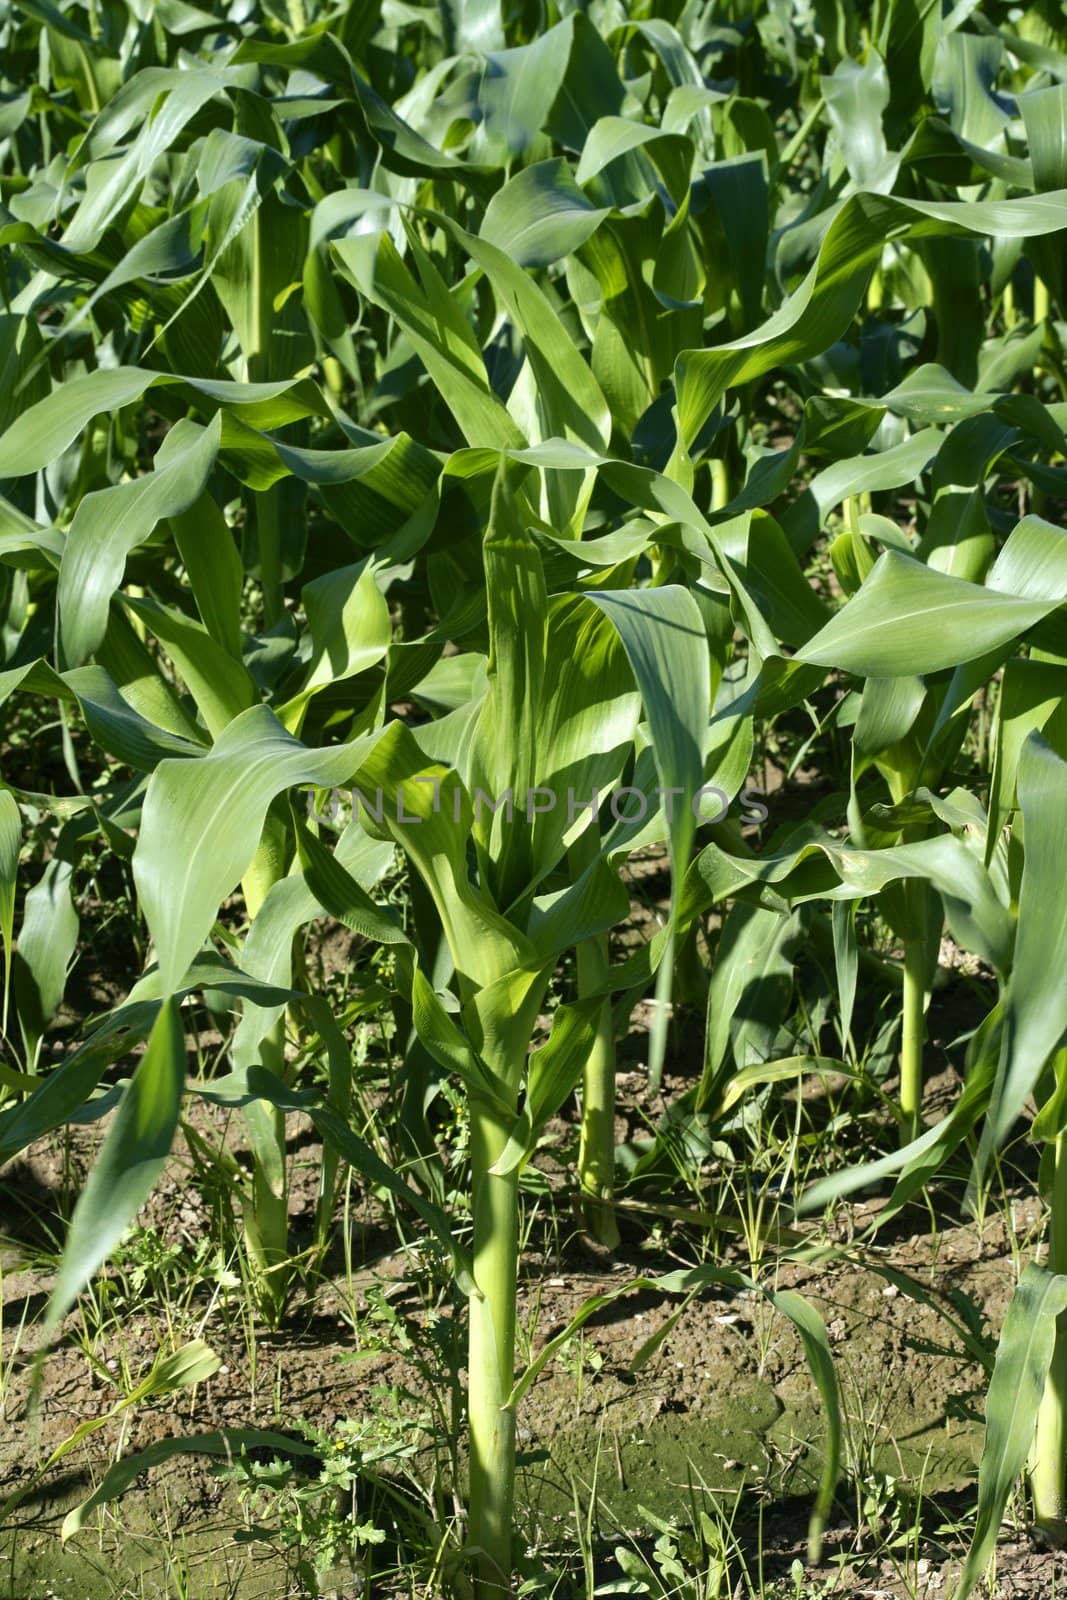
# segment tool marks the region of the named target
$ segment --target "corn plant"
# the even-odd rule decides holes
[[[547,1122],[577,1094],[580,1127],[573,1185],[584,1228],[605,1248],[620,1246],[614,1051],[636,999],[653,997],[647,1078],[660,1091],[678,989],[708,1001],[702,1058],[667,1127],[719,1119],[774,1084],[841,1066],[792,1015],[801,942],[822,938],[845,1057],[861,973],[899,989],[899,1149],[817,1179],[804,1202],[814,1208],[892,1175],[884,1226],[970,1141],[976,1194],[1032,1095],[1051,1215],[1050,1264],[1022,1276],[990,1383],[977,1531],[960,1594],[977,1582],[1013,1480],[1028,1467],[1037,1522],[1064,1538],[1065,1064],[1058,887],[1063,881],[1064,464],[1067,53],[1054,8],[843,6],[556,4],[162,6],[64,1],[4,17],[1,115],[0,704],[58,707],[61,768],[38,787],[13,736],[0,789],[0,930],[4,959],[1,1155],[66,1124],[114,1115],[76,1209],[48,1316],[53,1329],[133,1220],[168,1158],[187,1092],[242,1111],[252,1171],[237,1178],[259,1313],[277,1325],[291,1284],[287,1116],[304,1111],[324,1141],[314,1243],[327,1242],[341,1162],[423,1219],[469,1299],[469,1513],[465,1536],[480,1596],[509,1590],[513,1559],[516,1407],[553,1348],[514,1370],[520,1187]],[[115,862],[145,930],[130,988],[55,1065],[65,990],[101,860]],[[960,1098],[940,1124],[923,1125],[925,1019],[943,930],[994,974],[998,1000],[971,1031]],[[828,795],[753,839],[738,811],[755,752],[800,722],[810,747],[837,752]],[[350,1023],[390,1006],[401,1028],[400,1172],[355,1128]],[[711,1283],[759,1290],[796,1325],[832,1423],[811,1535],[816,1551],[838,1472],[836,1394],[825,1330],[806,1302],[719,1264],[654,1281],[687,1294]],[[358,933],[369,958],[339,1013],[305,980],[306,930],[324,915]],[[636,955],[615,961],[612,933],[630,914],[625,865],[650,844],[666,853],[672,902]],[[450,1215],[427,1107],[444,1078],[462,1093],[471,1144],[467,1202]],[[226,1072],[188,1078],[187,1039],[203,995],[226,1026]],[[899,963],[862,948],[857,909],[892,930]],[[382,880],[400,864],[410,913],[383,905]],[[336,791],[347,809],[333,830],[320,807]],[[132,1460],[101,1486],[98,1504],[130,1479]]]

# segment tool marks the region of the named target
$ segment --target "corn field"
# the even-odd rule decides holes
[[[676,1596],[683,1600],[1044,1600],[1067,1590],[1067,650],[1067,13],[1052,0],[11,0],[0,16],[0,1281],[0,1597],[280,1600],[287,1596]]]

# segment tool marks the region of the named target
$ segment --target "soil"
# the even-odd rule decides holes
[[[213,1427],[292,1429],[300,1418],[328,1432],[346,1418],[414,1417],[442,1385],[411,1251],[390,1252],[396,1235],[366,1200],[352,1225],[358,1269],[327,1271],[312,1289],[298,1289],[282,1332],[250,1334],[235,1313],[241,1295],[221,1296],[202,1283],[172,1333],[173,1343],[200,1334],[223,1360],[219,1373],[201,1386],[138,1406],[94,1432],[40,1480],[32,1470],[88,1419],[106,1415],[118,1397],[121,1374],[143,1375],[168,1337],[157,1297],[139,1296],[111,1270],[111,1310],[95,1333],[95,1366],[84,1353],[94,1331],[84,1311],[70,1316],[41,1369],[41,1409],[30,1409],[41,1313],[52,1282],[48,1265],[34,1262],[53,1216],[87,1168],[100,1128],[75,1129],[65,1138],[35,1145],[3,1175],[9,1242],[4,1275],[4,1439],[0,1449],[0,1493],[29,1490],[0,1535],[0,1595],[5,1600],[181,1595],[256,1600],[288,1593],[284,1562],[266,1546],[234,1542],[245,1515],[205,1457],[180,1456],[139,1479],[117,1506],[105,1507],[64,1549],[58,1536],[64,1514],[85,1497],[115,1455]],[[520,1408],[520,1520],[528,1545],[545,1552],[574,1546],[576,1510],[597,1502],[589,1527],[609,1578],[617,1545],[645,1546],[660,1525],[697,1504],[731,1508],[742,1549],[761,1518],[765,1579],[785,1578],[803,1550],[808,1509],[821,1462],[822,1414],[795,1329],[752,1291],[712,1290],[691,1303],[671,1326],[678,1300],[645,1290],[620,1294],[547,1366]],[[843,1486],[818,1575],[837,1596],[941,1596],[949,1592],[961,1545],[949,1530],[973,1495],[985,1374],[934,1307],[970,1304],[987,1337],[995,1338],[1015,1279],[1009,1226],[1026,1235],[1038,1227],[1037,1204],[1020,1201],[1011,1215],[883,1239],[875,1247],[824,1263],[782,1262],[775,1286],[800,1290],[825,1318],[842,1387],[852,1487]],[[593,1259],[579,1242],[535,1237],[522,1284],[519,1324],[530,1354],[565,1328],[587,1298],[678,1263],[655,1257],[633,1229],[614,1262]],[[187,1248],[210,1227],[210,1217],[179,1150],[140,1222]],[[998,1555],[997,1597],[1046,1596],[1062,1563],[1019,1538]],[[294,1227],[299,1228],[312,1202],[319,1151],[299,1118],[292,1119]],[[168,1566],[178,1535],[191,1574],[181,1590]],[[883,1269],[913,1275],[932,1303],[916,1302]],[[874,1201],[846,1218],[859,1233],[878,1210]],[[883,1555],[887,1532],[901,1535],[899,1567]],[[636,1373],[633,1358],[667,1327],[662,1341]],[[446,1406],[437,1433],[446,1444],[451,1415]],[[431,1455],[424,1451],[412,1470],[431,1473]],[[219,1118],[218,1107],[199,1106],[201,1122]]]

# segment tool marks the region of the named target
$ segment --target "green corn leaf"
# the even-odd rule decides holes
[[[786,1020],[793,987],[793,958],[801,924],[797,915],[788,916],[743,903],[734,906],[726,917],[709,988],[704,1070],[697,1092],[697,1109],[702,1109],[714,1093],[728,1050],[732,1049],[736,1067],[743,1068],[755,1060],[766,1061],[772,1053],[778,1029]]]
[[[54,698],[78,706],[94,739],[106,751],[136,770],[149,771],[166,755],[202,754],[203,742],[198,738],[187,738],[158,725],[139,712],[130,701],[141,697],[129,683],[122,690],[103,667],[91,666],[59,674],[45,661],[40,659],[0,675],[0,704],[17,691]],[[197,731],[194,725],[188,731],[195,736]],[[167,703],[161,700],[166,715]]]
[[[888,1175],[901,1173],[890,1200],[878,1215],[875,1228],[885,1224],[924,1187],[968,1137],[988,1107],[995,1074],[1001,1022],[999,1005],[991,1012],[975,1036],[976,1049],[962,1093],[950,1113],[906,1145],[870,1162],[852,1166],[818,1180],[805,1190],[798,1203],[798,1214],[813,1214],[832,1201],[879,1182]]]
[[[544,696],[547,638],[547,595],[540,557],[522,522],[511,478],[517,470],[503,460],[494,483],[489,521],[483,543],[490,651],[487,667],[487,691],[474,731],[470,758],[475,840],[482,854],[486,876],[497,902],[505,907],[524,892],[531,877],[530,826],[521,819],[539,771],[538,712]],[[520,810],[520,820],[495,807],[504,795],[512,795]]]
[[[18,802],[8,789],[2,789],[0,793],[0,938],[3,948],[4,993],[0,1032],[6,1034],[11,986],[16,886],[17,875],[22,842],[22,818]]]
[[[510,157],[520,156],[534,144],[562,88],[571,53],[573,29],[569,18],[546,30],[530,44],[487,54],[477,89],[478,130],[471,149],[472,159],[484,164],[503,165]]]
[[[170,1153],[178,1120],[185,1077],[185,1049],[179,1009],[174,999],[164,1002],[153,1028],[148,1047],[126,1091],[75,1209],[47,1313],[47,1327],[54,1331],[88,1281],[117,1244],[150,1193]]]
[[[833,344],[844,332],[860,304],[872,268],[889,237],[923,238],[963,230],[1010,238],[1054,233],[1067,226],[1067,192],[1059,190],[1045,195],[998,201],[954,202],[908,201],[864,192],[845,200],[825,235],[817,259],[802,284],[763,325],[736,342],[710,350],[688,351],[678,359],[676,374],[681,435],[690,444],[727,389],[747,382],[774,368],[812,359]]]
[[[153,386],[184,386],[208,402],[210,412],[221,406],[232,409],[234,415],[253,426],[272,427],[323,411],[323,404],[313,386],[290,380],[267,383],[248,383],[175,376],[134,367],[97,370],[72,379],[19,415],[0,439],[0,479],[22,476],[39,470],[58,458],[93,418],[135,402]]]
[[[589,597],[609,618],[621,639],[642,696],[668,825],[673,881],[682,884],[696,827],[694,803],[702,786],[710,706],[710,671],[706,636],[698,606],[685,589],[671,586],[619,594],[597,590]],[[665,1055],[672,974],[670,944],[661,968],[657,991],[658,1010],[650,1044],[650,1073],[657,1082]]]
[[[176,548],[185,567],[202,622],[213,639],[238,661],[242,657],[242,642],[240,609],[244,572],[234,538],[218,506],[210,494],[205,492],[186,509],[168,516]]]
[[[1051,1274],[1032,1263],[1025,1268],[1005,1318],[986,1401],[986,1436],[979,1470],[977,1519],[971,1545],[958,1583],[953,1592],[953,1600],[966,1600],[978,1583],[990,1559],[1009,1496],[1025,1468],[1056,1339],[1056,1320],[1067,1307],[1067,1277]]]
[[[995,880],[973,848],[955,835],[945,834],[873,851],[840,844],[816,827],[809,837],[790,842],[783,850],[750,857],[730,855],[713,841],[698,857],[687,882],[684,901],[688,915],[702,899],[698,879],[713,902],[732,896],[748,883],[787,884],[791,876],[817,856],[825,857],[826,877],[803,879],[802,899],[823,895],[843,899],[878,894],[887,884],[903,880],[929,881],[942,896],[948,919],[963,947],[978,950],[997,969],[1005,974],[1010,968],[1016,927]]]
[[[272,885],[250,926],[241,954],[241,969],[265,984],[275,986],[281,993],[270,1001],[246,998],[233,1040],[232,1053],[236,1066],[245,1067],[260,1061],[260,1047],[269,1030],[285,1011],[287,989],[291,980],[293,941],[299,930],[326,912],[326,907],[314,893],[303,873],[292,873]],[[348,826],[338,841],[333,858],[370,899],[370,891],[394,861],[395,851],[391,844],[370,838],[355,821]]]
[[[1067,957],[1067,934],[1059,889],[1067,872],[1067,836],[1062,825],[1067,796],[1067,762],[1034,731],[1027,736],[1019,759],[1017,783],[1019,806],[1023,817],[1025,858],[1019,896],[1018,930],[1007,1000],[1001,1061],[979,1157],[980,1167],[987,1163],[993,1151],[1006,1137],[1053,1050],[1059,1045],[1067,1025],[1067,999],[1056,977]]]
[[[63,653],[69,666],[80,666],[104,639],[111,596],[122,580],[126,558],[135,547],[142,544],[162,518],[178,515],[200,497],[216,458],[220,434],[218,417],[203,431],[186,422],[177,424],[161,449],[154,472],[88,496],[80,503],[65,542],[59,580],[59,602]]]
[[[503,974],[482,985],[463,1005],[462,1014],[467,1032],[479,1056],[504,1088],[510,1115],[514,1115],[515,1102],[527,1062],[527,1052],[544,999],[545,991],[556,961],[538,961],[536,957],[528,963]]]
[[[812,1304],[793,1290],[780,1290],[769,1294],[770,1303],[794,1325],[801,1339],[810,1370],[823,1405],[826,1425],[826,1442],[820,1483],[809,1525],[808,1540],[808,1561],[815,1565],[821,1560],[823,1535],[832,1510],[833,1496],[839,1474],[843,1448],[844,1432],[839,1388],[825,1324]]]
[[[179,696],[174,685],[161,669],[161,664],[137,631],[126,613],[131,609],[131,597],[125,596],[122,601],[112,607],[104,641],[96,652],[101,669],[105,670],[126,703],[146,722],[173,734],[187,743],[200,744],[205,742],[204,730],[199,727],[194,713]]]
[[[203,626],[176,610],[154,601],[125,597],[122,603],[162,644],[187,685],[210,735],[217,739],[232,721],[259,702],[259,693],[248,670],[214,639]]]
[[[981,36],[953,30],[938,42],[931,82],[932,94],[953,130],[963,138],[980,147],[994,147],[1002,141],[1009,115],[992,90],[1003,53],[1001,41],[994,35]]]
[[[291,732],[297,732],[309,704],[315,694],[361,672],[381,661],[389,648],[392,632],[388,608],[376,581],[373,567],[367,563],[338,568],[305,586],[303,596],[311,649],[305,680],[298,692],[277,710],[278,718]]]
[[[203,753],[203,744],[184,738],[158,726],[136,711],[103,667],[90,666],[75,669],[57,676],[57,691],[66,691],[77,701],[91,736],[104,749],[121,761],[139,771],[151,771],[161,759],[171,756],[195,756]]]
[[[578,1085],[595,1038],[603,1001],[598,997],[560,1006],[554,1014],[552,1030],[547,1042],[532,1054],[529,1061],[526,1100],[505,1149],[491,1169],[496,1174],[506,1174],[525,1162],[533,1152],[540,1133]]]
[[[363,937],[387,944],[403,944],[408,942],[406,934],[389,916],[380,911],[360,884],[337,858],[308,827],[295,805],[292,812],[297,851],[306,884],[311,893],[328,914]]]
[[[144,119],[141,129],[121,156],[106,163],[106,172],[99,183],[87,185],[86,193],[65,230],[63,241],[66,250],[77,253],[92,251],[119,210],[130,201],[156,161],[199,110],[222,89],[239,81],[239,76],[233,69],[197,64],[187,70],[148,68],[125,85],[124,103],[132,96],[145,91],[154,100],[158,94],[162,99],[153,116]],[[117,109],[114,104],[110,107],[113,117]]]
[[[263,1449],[279,1454],[310,1458],[316,1454],[316,1447],[310,1443],[268,1430],[256,1429],[225,1429],[189,1437],[165,1438],[139,1452],[120,1457],[112,1463],[93,1492],[66,1515],[61,1529],[64,1542],[81,1531],[92,1511],[119,1498],[143,1474],[178,1457],[195,1454],[220,1457],[229,1460],[246,1450]]]
[[[594,378],[542,291],[499,247],[458,229],[452,223],[450,230],[486,275],[521,335],[534,373],[542,437],[572,440],[594,451],[606,449],[611,425],[609,410]]]
[[[986,857],[990,860],[1010,815],[1017,804],[1017,778],[1023,750],[1030,732],[1040,731],[1067,698],[1067,666],[1035,659],[1013,658],[1004,667],[990,796]]]
[[[54,856],[37,882],[26,894],[22,920],[12,967],[14,1001],[28,1060],[33,1061],[45,1031],[59,1008],[66,986],[70,962],[76,947],[80,923],[73,899],[73,855],[79,827],[75,822],[72,832],[62,831]]]
[[[454,771],[428,761],[411,733],[399,722],[388,726],[354,776],[354,786],[359,796],[376,808],[374,823],[403,849],[432,895],[458,973],[478,989],[527,964],[534,953],[527,938],[469,883],[465,846],[471,831],[473,815],[470,799]]]
[[[43,1077],[25,1100],[0,1114],[0,1163],[9,1160],[36,1140],[72,1118],[90,1098],[107,1068],[150,1032],[159,1010],[158,1001],[129,1001],[114,1011],[50,1073]]]
[[[320,750],[309,749],[290,736],[266,707],[255,706],[235,718],[221,733],[211,752],[196,762],[164,761],[155,769],[145,796],[142,827],[134,857],[134,871],[141,902],[153,938],[165,990],[175,989],[208,935],[222,900],[237,884],[253,860],[269,806],[275,796],[296,785],[336,786],[351,780],[374,738]],[[180,855],[173,848],[175,838],[185,842]]]
[[[332,248],[342,270],[365,296],[386,310],[405,332],[455,418],[468,444],[482,446],[521,447],[527,440],[491,388],[480,349],[457,302],[424,257],[425,282],[421,288],[400,257],[388,234],[383,234],[376,240],[373,236],[335,241]]]
[[[895,164],[890,164],[882,120],[889,103],[890,91],[884,64],[876,50],[871,50],[863,64],[848,60],[839,63],[832,75],[820,78],[820,85],[826,109],[847,163],[850,177],[858,188],[885,191],[895,176]]]
[[[764,1062],[757,1061],[731,1075],[725,1085],[711,1112],[713,1119],[717,1121],[724,1117],[745,1098],[750,1089],[773,1083],[799,1079],[807,1075],[826,1077],[832,1075],[859,1081],[859,1075],[842,1060],[830,1057],[801,1055],[794,1055]]]
[[[798,659],[874,677],[891,677],[936,672],[1006,647],[1056,609],[1057,600],[1020,598],[940,573],[890,549],[881,556],[860,590],[828,624],[798,651]]]
[[[258,379],[284,378],[306,367],[315,354],[299,300],[288,296],[288,287],[301,278],[307,250],[307,225],[302,211],[285,203],[274,191],[263,194],[241,227],[226,229],[225,246],[214,254],[210,268],[211,283],[224,306],[241,347],[245,376]],[[270,162],[274,152],[260,148],[255,159]],[[243,184],[238,183],[238,193],[243,198]]]
[[[602,855],[594,859],[565,889],[536,897],[531,904],[527,925],[527,932],[541,959],[554,962],[569,947],[600,935],[625,920],[629,907],[629,898],[616,871]],[[601,846],[606,853],[607,843]]]
[[[447,1071],[458,1077],[473,1097],[490,1103],[500,1113],[507,1117],[515,1115],[511,1104],[504,1094],[503,1087],[451,1019],[440,999],[418,965],[412,969],[411,1000],[414,1025],[419,1038],[432,1058]]]
[[[480,231],[481,237],[525,268],[546,267],[579,250],[608,214],[607,208],[595,206],[579,187],[568,164],[560,158],[536,163],[523,169],[500,188],[487,205]]]
[[[103,1414],[86,1419],[75,1428],[48,1457],[0,1507],[0,1515],[6,1520],[16,1505],[22,1502],[45,1476],[88,1437],[123,1414],[129,1408],[171,1393],[176,1389],[192,1387],[212,1377],[222,1365],[221,1360],[202,1340],[193,1340],[172,1354],[158,1359],[147,1374]]]
[[[616,790],[638,729],[642,701],[620,636],[606,613],[588,598],[562,595],[548,600],[546,624],[544,685],[536,720],[537,792],[531,800],[533,877],[538,883],[559,862],[566,848],[590,823],[586,805],[596,794],[599,803]],[[641,797],[641,803],[652,816],[659,812],[658,799],[652,795]],[[638,805],[617,794],[616,807],[622,814]]]
[[[915,480],[935,455],[944,437],[938,428],[924,427],[901,443],[877,452],[850,456],[837,460],[817,473],[783,517],[782,524],[795,550],[815,538],[831,512],[850,496],[859,493],[872,493],[900,487]]]

